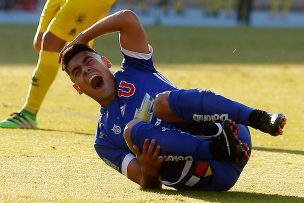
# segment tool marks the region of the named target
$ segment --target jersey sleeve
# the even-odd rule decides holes
[[[121,47],[121,49],[123,56],[124,57],[121,65],[122,67],[122,69],[130,69],[132,68],[141,70],[145,70],[149,71],[156,72],[155,68],[154,67],[152,57],[153,53],[153,49],[151,45],[149,45],[149,52],[148,54],[144,53],[135,52],[127,50]]]
[[[127,177],[128,177],[127,172],[127,168],[129,164],[135,157],[130,151],[125,150],[116,148],[112,148],[110,147],[97,144],[94,145],[94,146],[97,153],[102,160],[108,165],[121,173]]]

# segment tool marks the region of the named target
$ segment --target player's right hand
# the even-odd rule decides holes
[[[142,151],[140,151],[138,147],[134,145],[133,148],[135,152],[137,160],[139,161],[141,168],[142,174],[145,176],[158,176],[158,172],[160,168],[162,163],[166,160],[166,156],[159,156],[160,150],[160,145],[155,146],[156,142],[153,138],[150,143],[148,139],[145,139]]]

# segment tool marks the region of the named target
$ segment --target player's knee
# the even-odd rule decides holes
[[[41,49],[41,45],[43,33],[39,32],[38,31],[35,35],[33,42],[33,46],[36,52],[39,52]]]
[[[50,32],[46,32],[43,34],[42,41],[42,45],[41,49],[45,51],[56,52],[60,52],[63,47],[65,46],[66,42],[65,40],[61,39]]]
[[[131,132],[132,128],[135,124],[139,122],[140,121],[134,120],[132,120],[125,126],[124,131],[124,138],[127,144],[131,151],[132,149],[133,151],[133,143],[131,137]]]
[[[33,43],[34,50],[37,52],[40,52],[41,48],[41,41],[38,41],[34,40]]]
[[[157,94],[154,102],[153,108],[153,112],[155,116],[161,119],[163,119],[169,113],[170,109],[168,100],[169,92],[170,91],[165,91],[167,92],[164,92]]]

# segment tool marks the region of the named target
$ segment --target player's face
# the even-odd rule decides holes
[[[114,78],[109,69],[111,65],[110,61],[106,58],[99,55],[95,53],[86,51],[82,51],[74,56],[69,62],[67,67],[70,78],[74,84],[74,88],[80,93],[84,93],[89,96],[95,100],[103,106],[105,106],[111,102],[115,97],[116,87]]]

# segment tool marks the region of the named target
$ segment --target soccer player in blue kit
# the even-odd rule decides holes
[[[181,188],[209,190],[228,190],[235,184],[250,156],[251,142],[248,126],[258,129],[266,133],[276,136],[283,133],[282,129],[286,123],[286,119],[283,114],[269,113],[246,106],[209,91],[196,89],[186,90],[180,90],[155,69],[152,59],[153,50],[149,43],[143,27],[138,18],[132,11],[122,10],[102,19],[80,34],[61,51],[59,59],[63,69],[69,75],[74,87],[80,94],[84,93],[98,102],[101,106],[94,147],[99,156],[109,165],[144,188],[160,188],[162,184],[176,188]],[[86,45],[89,41],[99,36],[113,32],[119,32],[119,40],[123,56],[122,69],[112,74],[109,69],[112,65],[107,58],[98,54],[92,49]]]

